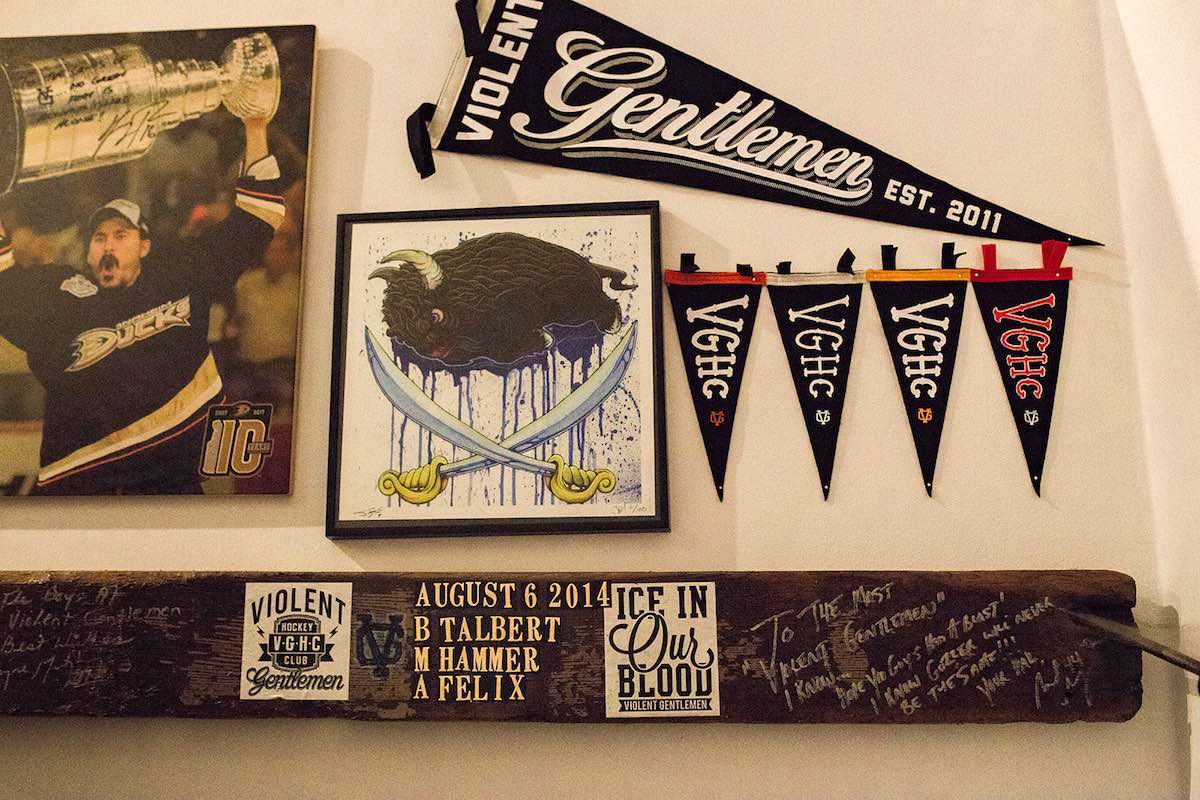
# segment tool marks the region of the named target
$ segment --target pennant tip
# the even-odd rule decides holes
[[[927,494],[932,499],[932,482],[926,482],[925,487]]]
[[[1041,497],[1040,476],[1032,476],[1032,485],[1036,495],[1040,498]]]
[[[1067,236],[1066,239],[1071,246],[1097,246],[1102,247],[1106,246],[1104,243],[1080,237],[1071,236]]]
[[[722,483],[715,486],[719,502],[723,502],[723,492],[724,488]]]
[[[827,501],[829,496],[830,487],[827,485],[823,485],[823,496],[825,501]]]

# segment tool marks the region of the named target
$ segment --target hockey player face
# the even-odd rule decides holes
[[[108,289],[132,285],[141,273],[141,261],[150,251],[150,240],[142,238],[139,231],[122,218],[111,218],[103,221],[96,227],[89,241],[87,262],[95,281],[101,288]]]

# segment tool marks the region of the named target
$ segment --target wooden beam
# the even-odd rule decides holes
[[[1141,654],[1077,625],[1058,609],[1072,607],[1130,624],[1136,591],[1131,577],[1099,570],[1006,572],[778,572],[637,574],[389,574],[0,573],[0,714],[228,717],[326,717],[423,720],[603,721],[643,719],[742,722],[848,722],[889,723],[1122,721],[1134,716],[1141,701]]]

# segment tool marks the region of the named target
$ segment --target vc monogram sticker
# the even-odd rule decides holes
[[[240,699],[348,700],[348,687],[352,583],[246,583]]]
[[[648,717],[720,716],[716,621],[716,591],[714,582],[613,584],[612,604],[604,609],[606,713],[608,718]]]

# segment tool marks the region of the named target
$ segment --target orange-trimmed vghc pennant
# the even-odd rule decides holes
[[[780,262],[776,273],[766,275],[768,290],[811,444],[824,497],[828,498],[860,308],[863,276],[852,271],[854,255],[848,248],[842,255],[836,272],[792,273],[790,262]]]
[[[1063,342],[1071,268],[1061,267],[1068,245],[1060,241],[1042,242],[1042,268],[997,270],[996,244],[983,244],[983,270],[972,270],[972,279],[984,324],[994,352],[1002,381],[1014,418],[1034,490],[1040,497],[1043,472]]]
[[[931,496],[938,451],[949,399],[961,324],[969,270],[953,268],[960,254],[954,252],[952,243],[943,244],[941,269],[896,269],[896,246],[884,245],[882,249],[882,269],[866,271],[866,280],[870,284],[894,364],[926,491]]]
[[[737,272],[700,273],[693,254],[682,254],[680,271],[666,271],[665,279],[670,297],[689,385],[718,498],[723,500],[725,475],[736,408],[765,275],[740,264]]]

